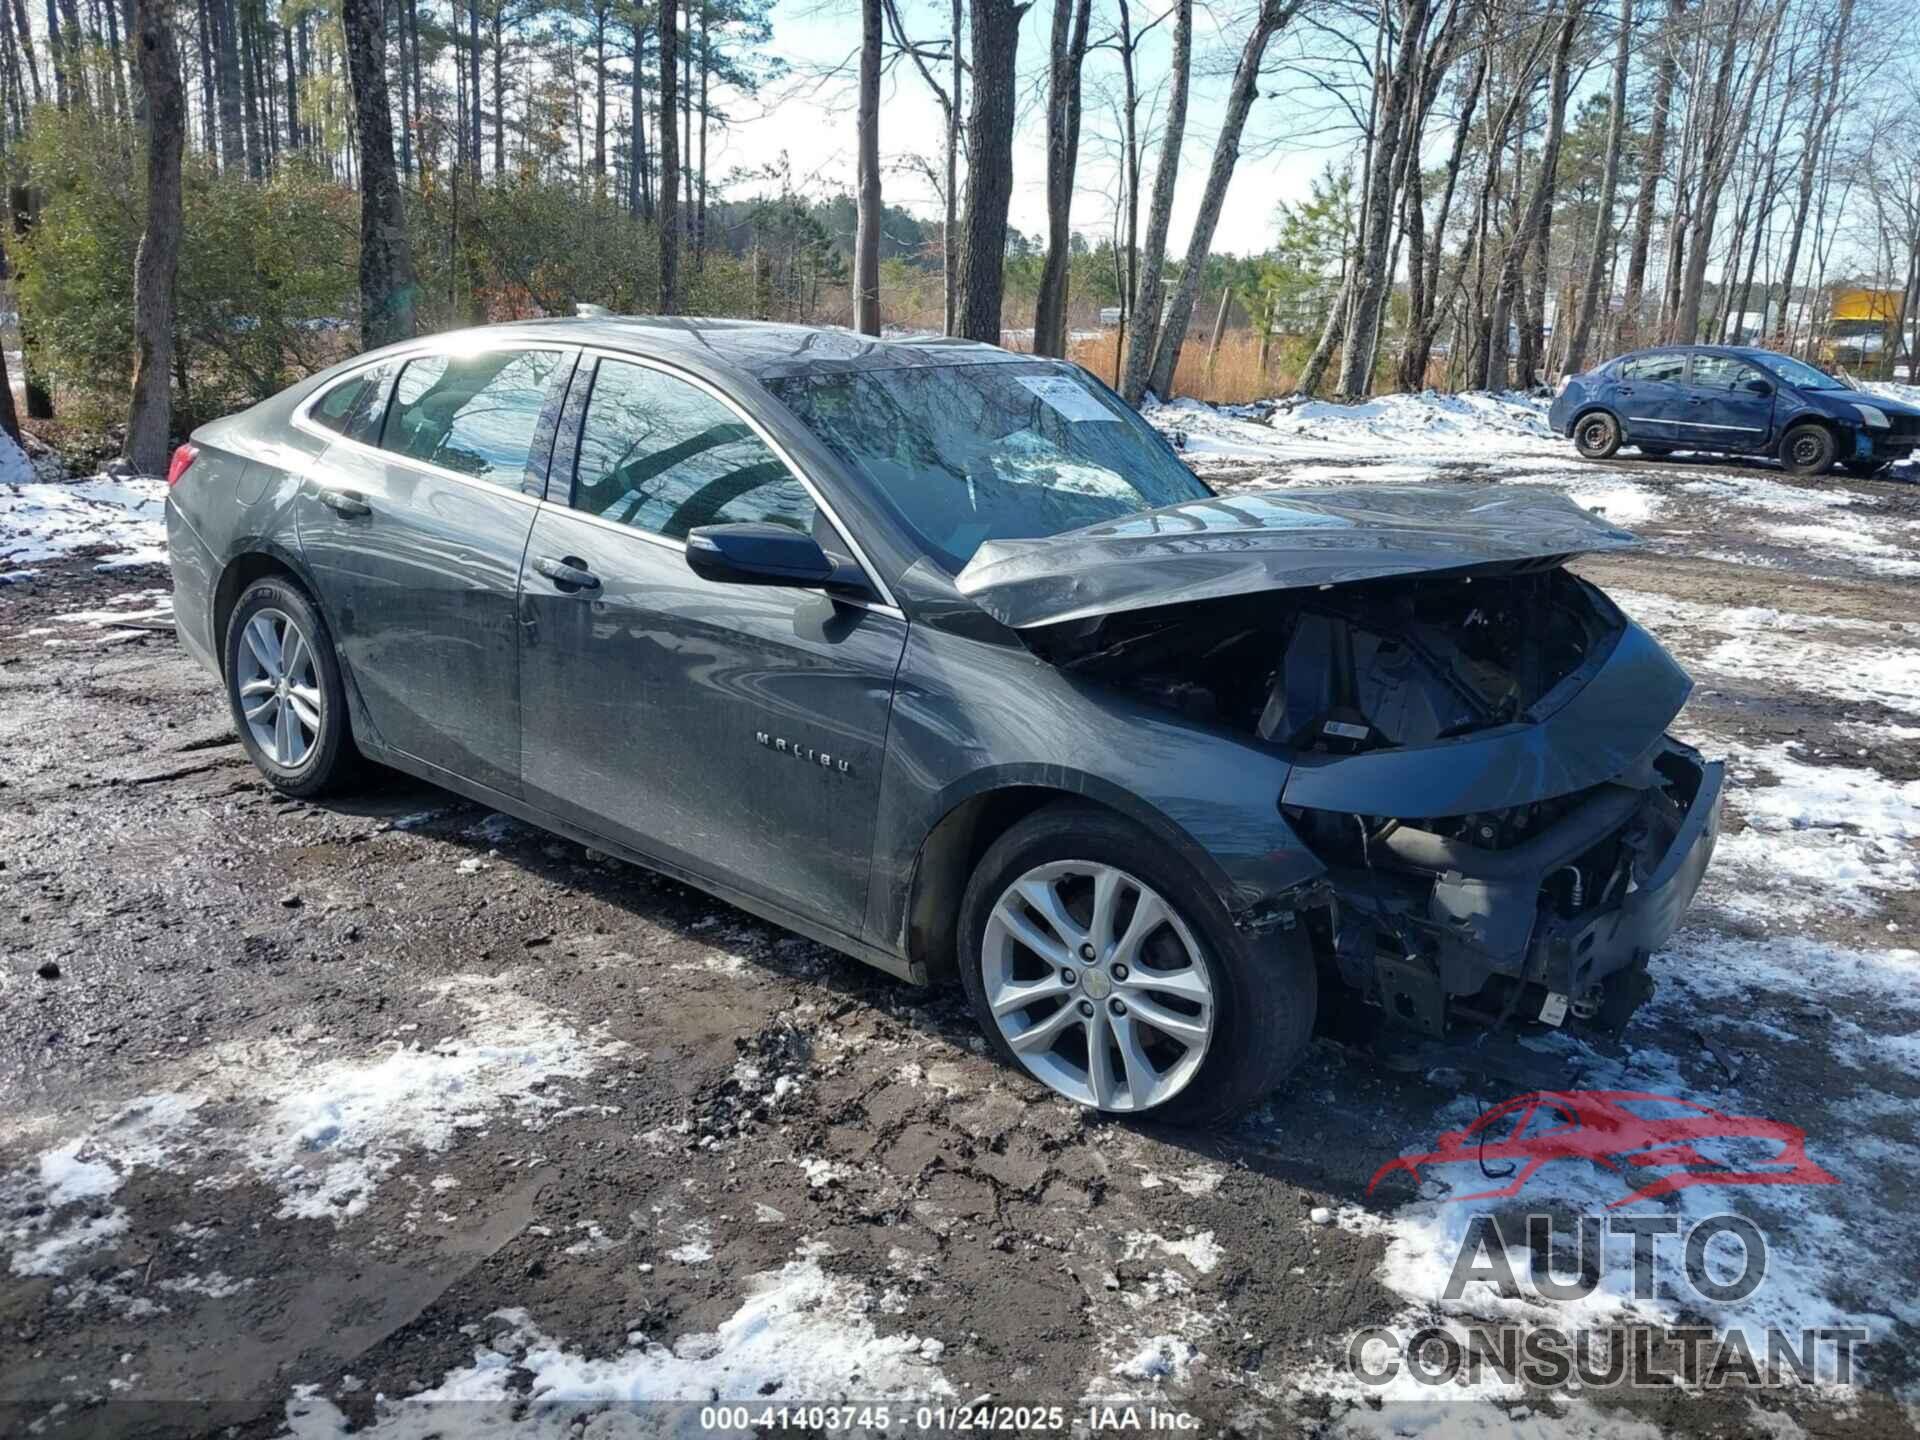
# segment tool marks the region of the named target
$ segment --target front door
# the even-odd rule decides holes
[[[1696,354],[1693,358],[1687,406],[1682,424],[1683,438],[1715,449],[1762,449],[1771,439],[1774,386],[1757,367],[1727,355]]]
[[[1657,352],[1623,361],[1615,392],[1628,443],[1646,443],[1675,447],[1681,443],[1681,424],[1688,398],[1685,384],[1688,358],[1685,352]]]
[[[322,593],[334,639],[380,742],[412,758],[507,794],[519,794],[520,738],[516,595],[521,561],[538,503],[525,484],[541,412],[564,382],[571,351],[520,348],[458,354],[430,352],[408,358],[401,369],[382,423],[368,426],[365,439],[342,438],[330,445],[298,500],[298,539]]]
[[[694,576],[684,559],[684,536],[698,525],[758,520],[807,528],[844,554],[844,542],[807,488],[736,408],[677,372],[618,358],[582,360],[556,450],[549,499],[536,518],[521,575],[523,774],[528,800],[654,857],[771,900],[847,933],[858,934],[865,904],[873,822],[894,679],[904,646],[907,622],[888,607],[839,601],[808,589],[714,584]]]

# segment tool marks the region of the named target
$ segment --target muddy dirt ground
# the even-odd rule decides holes
[[[1403,1070],[1328,1037],[1271,1104],[1219,1135],[1108,1122],[1059,1102],[987,1057],[958,994],[915,989],[672,884],[397,776],[325,805],[282,799],[245,762],[218,689],[166,631],[60,619],[81,612],[144,613],[169,581],[158,569],[99,574],[83,556],[0,592],[0,1171],[15,1261],[0,1279],[0,1431],[9,1433],[315,1435],[376,1423],[409,1435],[389,1403],[487,1366],[518,1404],[476,1406],[467,1419],[572,1426],[539,1433],[625,1433],[605,1367],[696,1377],[702,1354],[741,1355],[750,1397],[810,1398],[798,1375],[842,1375],[830,1398],[878,1392],[1071,1404],[1108,1393],[1157,1400],[1214,1432],[1540,1428],[1528,1433],[1913,1434],[1920,1206],[1906,1163],[1920,1150],[1919,962],[1899,988],[1794,983],[1777,968],[1695,983],[1697,957],[1799,939],[1838,957],[1911,954],[1920,891],[1880,884],[1862,904],[1803,903],[1820,879],[1740,870],[1709,885],[1679,953],[1655,959],[1660,994],[1624,1035],[1526,1050],[1570,1075],[1600,1075],[1806,1126],[1811,1153],[1842,1130],[1858,1142],[1836,1162],[1853,1207],[1805,1247],[1829,1263],[1825,1297],[1839,1312],[1877,1315],[1866,1376],[1854,1385],[1462,1400],[1436,1420],[1331,1380],[1356,1329],[1405,1321],[1411,1301],[1382,1275],[1409,1186],[1366,1188],[1384,1161],[1430,1145],[1445,1115],[1534,1088],[1501,1057]],[[1575,567],[1648,617],[1700,682],[1681,732],[1709,750],[1734,745],[1905,787],[1919,778],[1920,697],[1901,704],[1899,676],[1920,674],[1920,488],[1625,461],[1575,477],[1639,497],[1643,553]],[[1793,538],[1798,518],[1739,499],[1748,485],[1820,492],[1869,547]],[[536,1404],[556,1353],[597,1378],[601,1400],[556,1412]],[[1751,635],[1720,615],[1746,606],[1814,618]],[[1463,483],[1536,478],[1537,466],[1450,466]],[[1287,479],[1286,465],[1213,466],[1225,484]],[[1836,682],[1854,653],[1893,688]],[[752,1296],[771,1290],[783,1300],[757,1345]],[[1781,779],[1754,760],[1735,769],[1750,791]]]

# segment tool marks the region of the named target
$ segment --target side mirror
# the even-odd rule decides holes
[[[1748,382],[1745,388],[1754,395],[1767,398],[1775,393],[1775,388],[1772,383],[1764,379],[1756,379]]]
[[[816,589],[848,587],[863,588],[858,570],[835,562],[810,534],[784,526],[757,522],[714,525],[695,528],[687,537],[685,554],[689,567],[703,579],[718,583],[782,586]]]

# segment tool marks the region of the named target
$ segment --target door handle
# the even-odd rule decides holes
[[[372,512],[371,507],[361,495],[355,492],[320,489],[317,497],[320,503],[343,517],[352,518],[369,516]]]
[[[578,557],[569,556],[563,558],[539,557],[534,560],[534,570],[550,579],[558,590],[568,593],[599,590],[601,582]]]
[[[1633,387],[1624,385],[1617,388],[1617,393],[1624,396],[1629,396],[1635,393]]]

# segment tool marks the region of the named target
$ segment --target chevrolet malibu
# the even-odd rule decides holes
[[[1865,393],[1790,356],[1753,348],[1680,346],[1625,354],[1585,374],[1563,378],[1548,415],[1555,432],[1572,437],[1582,457],[1607,460],[1625,444],[1650,457],[1664,457],[1680,450],[1777,458],[1790,472],[1808,476],[1828,473],[1835,465],[1860,478],[1876,477],[1920,447],[1920,408]]]
[[[242,745],[274,786],[301,797],[342,785],[362,756],[664,873],[915,983],[957,978],[998,1055],[1062,1097],[1103,1110],[1211,1123],[1279,1087],[1325,1010],[1362,1009],[1413,1044],[1486,1022],[1621,1024],[1648,990],[1647,959],[1681,920],[1716,841],[1723,771],[1665,734],[1691,683],[1657,644],[1563,562],[1634,540],[1559,496],[1513,488],[1350,488],[1215,495],[1138,415],[1078,367],[949,340],[884,341],[790,325],[606,318],[512,324],[409,342],[361,356],[198,432],[173,457],[167,508],[181,641],[223,683]]]

